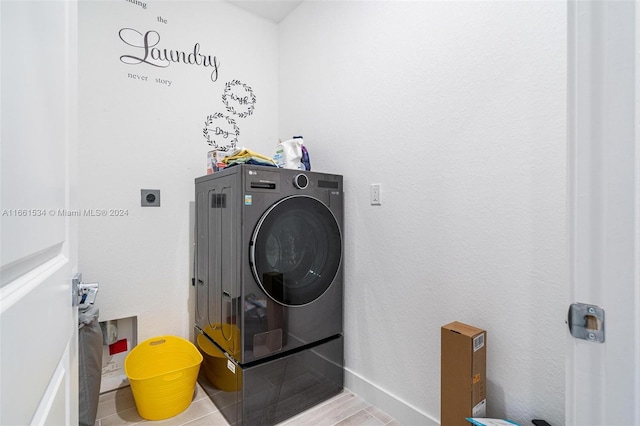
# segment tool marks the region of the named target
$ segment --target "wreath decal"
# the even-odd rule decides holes
[[[252,88],[239,80],[235,79],[226,83],[222,96],[222,101],[226,109],[231,115],[226,115],[223,113],[217,112],[206,117],[203,133],[208,145],[212,146],[215,150],[228,152],[236,149],[240,130],[235,119],[230,116],[245,118],[253,114],[255,108],[256,98]]]
[[[256,97],[251,87],[238,80],[233,80],[226,83],[224,92],[222,96],[222,100],[227,110],[231,113],[241,118],[245,118],[253,114],[254,108],[255,110]]]
[[[203,135],[209,145],[220,151],[229,151],[235,149],[240,131],[234,119],[221,113],[215,113],[208,116],[205,122],[205,126],[203,130]]]

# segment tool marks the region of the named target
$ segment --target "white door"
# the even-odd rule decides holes
[[[76,75],[77,54],[76,50],[77,4],[71,1],[50,1],[42,2],[1,0],[0,5],[1,33],[1,179],[0,208],[2,212],[0,224],[0,424],[4,426],[36,424],[55,425],[78,424],[77,309],[72,307],[71,278],[77,267],[75,218],[64,214],[73,209],[74,181],[77,124]]]
[[[605,310],[605,343],[595,343],[568,337],[566,396],[566,424],[571,425],[640,425],[640,143],[640,4],[632,1],[573,1],[569,1],[569,107],[568,111],[569,155],[569,198],[570,204],[569,231],[571,276],[570,301],[597,305]]]

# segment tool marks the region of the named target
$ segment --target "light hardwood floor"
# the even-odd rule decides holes
[[[141,418],[138,414],[130,387],[126,387],[102,394],[100,398],[97,416],[96,426],[125,425],[131,425],[140,423],[179,426],[184,425],[195,426],[199,425],[222,426],[229,424],[203,390],[197,383],[194,399],[190,406],[183,412],[172,418],[160,421],[148,421]],[[369,404],[348,390],[343,392],[328,400],[279,424],[283,426],[303,425],[308,426],[353,426],[357,425],[368,426],[400,426],[398,422],[385,413]]]

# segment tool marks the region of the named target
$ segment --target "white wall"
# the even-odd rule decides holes
[[[100,281],[98,300],[101,320],[138,316],[138,340],[164,334],[187,336],[191,333],[193,299],[190,283],[191,274],[190,255],[192,208],[195,178],[206,173],[206,152],[211,149],[202,135],[206,116],[220,112],[235,118],[240,132],[238,144],[269,155],[277,141],[277,25],[223,2],[142,2],[103,2],[81,1],[79,7],[80,184],[79,205],[85,209],[122,209],[128,213],[123,217],[84,217],[80,218],[79,253],[80,267],[85,281]],[[145,63],[127,64],[121,61],[121,55],[144,57],[144,49],[125,44],[118,35],[122,28],[132,28],[143,34],[152,30],[161,35],[156,48],[191,52],[199,42],[199,53],[216,57],[219,62],[217,82],[210,80],[213,67],[176,63],[162,69]],[[226,83],[236,79],[250,87],[256,98],[253,114],[240,118],[228,112],[222,101]],[[141,188],[161,190],[161,208],[140,207]],[[131,44],[142,43],[142,37],[130,32],[125,38]],[[156,83],[155,78],[172,81],[171,86]],[[146,81],[131,78],[129,74],[147,76]]]
[[[346,347],[347,387],[390,412],[405,425],[440,421],[440,327],[456,319],[488,330],[488,415],[530,424],[530,419],[543,418],[553,424],[564,424],[564,354],[567,283],[565,246],[566,4],[562,2],[327,2],[306,1],[280,24],[279,131],[281,135],[303,134],[313,169],[345,174],[346,222]],[[382,207],[369,206],[369,184],[382,183]]]

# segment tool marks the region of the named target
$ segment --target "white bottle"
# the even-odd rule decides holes
[[[281,168],[296,169],[304,168],[304,166],[301,162],[302,155],[302,151],[301,147],[303,142],[302,138],[296,138],[278,143],[273,158],[274,162]]]

